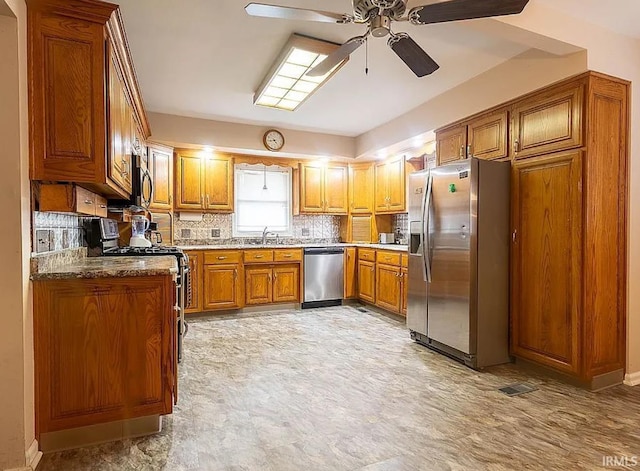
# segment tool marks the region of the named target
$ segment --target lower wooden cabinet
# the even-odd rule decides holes
[[[344,299],[352,299],[357,297],[357,249],[354,247],[347,247],[345,250],[344,275]]]
[[[242,307],[243,295],[242,297],[241,266],[238,264],[222,264],[220,265],[208,265],[204,267],[204,277],[203,306],[204,310],[225,309],[237,309]]]
[[[293,265],[285,265],[264,267],[259,265],[255,266],[247,266],[245,269],[245,281],[246,305],[253,305],[288,302],[300,302],[300,266],[297,264]]]
[[[376,283],[375,262],[372,262],[364,260],[358,260],[358,298],[371,303],[375,303],[376,297]]]
[[[291,302],[300,302],[300,265],[289,265],[287,266],[279,266],[273,268],[273,293],[272,302],[276,303]]]
[[[33,282],[34,296],[34,330],[37,437],[42,433],[158,414],[171,414],[176,390],[177,360],[176,356],[177,328],[174,308],[175,300],[175,285],[172,276],[163,276],[37,281]]]
[[[203,272],[204,254],[200,251],[188,251],[185,253],[189,256],[190,282],[189,293],[185,313],[195,313],[203,311],[203,300],[202,296],[203,280]]]
[[[401,309],[401,270],[398,266],[393,266],[378,264],[376,268],[376,305],[384,309],[399,313]]]
[[[407,312],[408,292],[409,283],[408,274],[408,268],[404,267],[401,270],[401,314],[406,316]]]

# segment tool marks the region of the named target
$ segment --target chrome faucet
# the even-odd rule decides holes
[[[265,227],[262,234],[262,244],[265,245],[266,245],[267,236],[276,233],[270,232],[268,230],[268,226],[265,226]]]

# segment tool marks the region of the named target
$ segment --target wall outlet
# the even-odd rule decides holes
[[[53,235],[53,230],[36,230],[36,252],[39,253],[51,251],[51,247]]]
[[[191,229],[181,229],[181,238],[186,239],[192,238],[191,237]]]
[[[221,233],[220,229],[211,229],[211,237],[214,238],[220,238],[221,234]]]
[[[308,228],[302,228],[302,230],[301,232],[303,237],[308,237],[310,234],[310,229]]]

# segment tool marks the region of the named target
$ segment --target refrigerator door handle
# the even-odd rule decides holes
[[[423,257],[424,261],[426,278],[425,280],[429,283],[431,282],[431,271],[430,248],[429,231],[431,198],[432,188],[432,177],[429,173],[427,181],[427,190],[425,195],[422,216],[422,231],[421,238],[422,236]]]

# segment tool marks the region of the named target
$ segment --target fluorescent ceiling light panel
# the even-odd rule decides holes
[[[322,61],[341,45],[296,34],[293,34],[287,43],[269,72],[254,95],[254,104],[261,106],[291,111],[295,111],[303,102],[339,70],[348,60],[348,58],[322,77],[309,77],[304,75]]]

